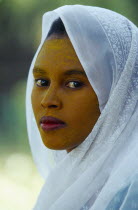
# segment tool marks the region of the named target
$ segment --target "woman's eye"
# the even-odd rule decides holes
[[[66,86],[73,89],[82,87],[83,85],[83,83],[81,82],[75,81],[71,81],[69,82],[68,82]],[[49,81],[44,79],[35,79],[35,84],[39,87],[45,87],[49,85]]]
[[[84,85],[82,84],[84,83],[76,81],[73,81],[66,83],[70,85],[66,85],[69,87],[74,89],[77,88],[78,88]]]
[[[36,79],[35,81],[36,85],[40,87],[45,86],[49,85],[48,84],[48,81],[43,79]]]

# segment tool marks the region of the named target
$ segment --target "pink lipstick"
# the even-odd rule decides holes
[[[66,125],[66,123],[59,119],[54,117],[49,116],[45,116],[41,118],[40,123],[41,128],[45,131],[54,130],[65,127]]]

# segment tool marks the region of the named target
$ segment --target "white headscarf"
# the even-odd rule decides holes
[[[86,209],[95,210],[101,210],[105,209],[113,197],[122,187],[127,185],[131,179],[138,171],[138,30],[136,26],[126,18],[112,11],[102,8],[78,5],[62,6],[54,11],[46,12],[43,17],[42,30],[42,40],[33,60],[29,73],[27,87],[26,108],[27,106],[27,124],[30,143],[33,156],[39,171],[46,180],[46,182],[41,191],[34,209],[37,210],[82,210]],[[33,79],[32,70],[37,56],[44,42],[52,24],[59,16],[62,19],[69,37],[79,59],[98,98],[101,114],[97,122],[91,132],[84,141],[76,148],[69,153],[65,151],[56,151],[48,149],[43,144],[33,114],[31,102],[31,93],[33,85]]]

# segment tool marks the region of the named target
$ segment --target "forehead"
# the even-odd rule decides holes
[[[64,38],[60,38],[56,39],[54,38],[46,40],[43,45],[37,57],[36,62],[37,65],[55,65],[66,64],[70,65],[72,64],[77,65],[81,65],[81,64],[71,43],[69,39],[70,38],[65,37]]]
[[[63,38],[65,39],[50,39],[46,40],[36,60],[35,65],[33,70],[33,74],[43,74],[43,75],[47,74],[58,75],[62,74],[67,75],[78,75],[83,76],[87,79],[86,73],[85,72],[80,62],[72,45],[69,39],[67,38]]]

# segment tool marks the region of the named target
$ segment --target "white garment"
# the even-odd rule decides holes
[[[39,171],[46,180],[46,182],[41,191],[35,206],[34,210],[104,210],[117,192],[128,183],[131,179],[138,171],[138,30],[136,26],[126,18],[112,11],[102,8],[78,5],[62,6],[54,11],[46,12],[43,17],[42,30],[42,37],[40,45],[36,53],[30,68],[27,85],[26,105],[27,109],[27,124],[30,143],[33,156]],[[101,114],[97,122],[92,130],[83,143],[69,153],[65,151],[57,151],[51,150],[45,147],[42,142],[34,117],[31,104],[31,93],[33,85],[33,78],[32,71],[37,55],[41,48],[52,24],[59,16],[62,19],[71,42],[91,84],[97,95]]]

